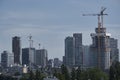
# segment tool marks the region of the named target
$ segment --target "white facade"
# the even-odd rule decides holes
[[[9,66],[14,65],[14,54],[11,53],[7,51],[3,51],[3,53],[1,55],[1,63],[3,67],[11,67]]]
[[[8,66],[11,67],[9,66],[14,65],[14,55],[12,53],[8,53]]]
[[[28,69],[26,65],[24,65],[23,68],[23,73],[27,73],[28,71]]]
[[[30,63],[35,63],[35,48],[30,48],[29,51],[29,59]]]

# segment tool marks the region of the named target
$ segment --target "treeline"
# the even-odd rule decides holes
[[[45,74],[37,70],[36,71],[34,74],[33,71],[28,72],[30,73],[24,74],[23,74],[21,79],[19,80],[44,80],[42,79],[46,77]]]
[[[20,75],[18,76],[22,76],[18,79],[23,80],[43,80],[45,77],[53,75],[54,76],[60,80],[120,80],[120,63],[118,62],[117,62],[113,64],[110,68],[109,72],[106,73],[101,70],[96,68],[92,68],[84,70],[82,69],[81,71],[81,67],[76,68],[78,69],[72,68],[72,70],[63,65],[62,64],[61,69],[52,68],[51,72],[50,73],[39,71],[37,70],[33,72],[34,71],[29,71],[29,73]],[[15,77],[4,75],[1,74],[0,76],[0,80],[19,80]]]
[[[109,80],[120,80],[120,62],[117,62],[113,64],[110,68],[109,76]]]
[[[74,67],[70,73],[68,69],[66,66],[62,65],[61,68],[61,72],[57,72],[57,70],[55,70],[54,75],[55,76],[60,80],[120,80],[120,62],[117,62],[113,64],[110,68],[109,72],[104,72],[101,70],[97,68],[92,68],[84,70],[81,70],[81,69],[79,66],[76,70]]]
[[[1,73],[0,78],[0,80],[16,80],[18,79],[11,76],[3,75]]]
[[[62,65],[61,70],[61,72],[55,72],[54,75],[55,76],[60,80],[109,80],[109,78],[107,74],[96,68],[89,69],[85,70],[81,70],[81,69],[79,66],[78,69],[73,68],[71,72],[69,72],[66,66]]]

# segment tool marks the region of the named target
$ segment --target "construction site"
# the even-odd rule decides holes
[[[109,42],[111,34],[106,32],[106,29],[103,24],[103,16],[107,15],[109,15],[104,13],[104,11],[107,9],[102,7],[100,13],[98,14],[83,14],[83,16],[97,16],[98,18],[98,26],[99,27],[95,28],[95,33],[91,33],[92,43],[92,45],[90,47],[90,66],[93,67],[97,67],[103,70],[108,70],[110,67],[110,40]]]

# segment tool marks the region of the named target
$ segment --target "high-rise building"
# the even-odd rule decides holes
[[[65,60],[65,65],[71,67],[73,67],[75,64],[75,57],[73,45],[73,37],[66,37],[65,42],[65,55],[64,60],[65,58],[64,62]]]
[[[22,51],[22,65],[27,65],[28,67],[29,63],[29,48],[23,48]]]
[[[64,64],[70,67],[77,66],[75,67],[82,66],[83,66],[83,51],[82,38],[82,33],[75,33],[74,32],[73,37],[66,37],[65,42],[65,56],[63,58],[63,64]]]
[[[47,67],[50,68],[52,68],[54,64],[53,61],[53,59],[49,59],[47,63]]]
[[[62,63],[63,62],[58,59],[60,58],[54,58],[54,67],[57,68],[61,67]]]
[[[30,65],[29,66],[33,64],[35,64],[35,48],[23,48],[22,51],[22,65],[28,65],[26,66]]]
[[[4,68],[8,67],[8,52],[7,51],[3,51],[3,53],[1,53],[1,66]]]
[[[89,46],[85,45],[83,47],[83,66],[85,67],[89,67],[90,63],[89,64],[90,60],[90,53]]]
[[[66,60],[64,55],[62,59],[63,60],[63,64],[66,65]]]
[[[30,63],[35,64],[35,56],[36,52],[35,48],[29,48],[29,59]]]
[[[110,59],[111,65],[116,62],[119,61],[119,53],[118,44],[118,40],[113,38],[110,38],[110,49],[111,47],[110,54]]]
[[[35,54],[36,62],[35,60],[36,65],[38,65],[42,67],[46,67],[47,66],[48,58],[48,54],[46,49],[39,49],[41,50],[36,50],[36,56]]]
[[[21,48],[20,37],[18,37],[16,36],[12,38],[12,51],[14,55],[14,63],[16,64],[20,64],[20,58]]]
[[[1,53],[1,66],[5,68],[10,66],[13,65],[14,65],[14,55],[13,54],[8,52],[9,51],[3,51],[3,53]]]
[[[14,65],[14,54],[10,53],[8,53],[8,66]]]
[[[110,34],[108,33],[106,33],[106,28],[101,28],[103,27],[99,28],[96,28],[95,32],[96,30],[96,33],[92,33],[91,35],[92,39],[92,44],[90,48],[91,50],[90,54],[91,53],[90,57],[91,55],[91,63],[92,67],[97,67],[103,70],[109,69],[110,65],[110,40],[109,42]]]
[[[74,33],[73,36],[74,49],[75,61],[75,66],[83,66],[83,53],[82,46],[83,48],[82,43],[82,33]]]

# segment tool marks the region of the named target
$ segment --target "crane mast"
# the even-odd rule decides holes
[[[29,57],[30,58],[32,57],[30,56],[32,52],[31,51],[32,47],[33,49],[33,42],[31,34],[28,36],[29,40]],[[31,71],[32,68],[32,61],[29,59],[29,65]]]
[[[100,9],[102,9],[100,13],[101,17],[101,26],[103,29],[103,16],[105,15],[109,15],[107,14],[102,13],[107,9],[103,7]]]
[[[29,40],[29,47],[32,48],[33,47],[33,43],[32,36],[30,35],[28,36]]]

